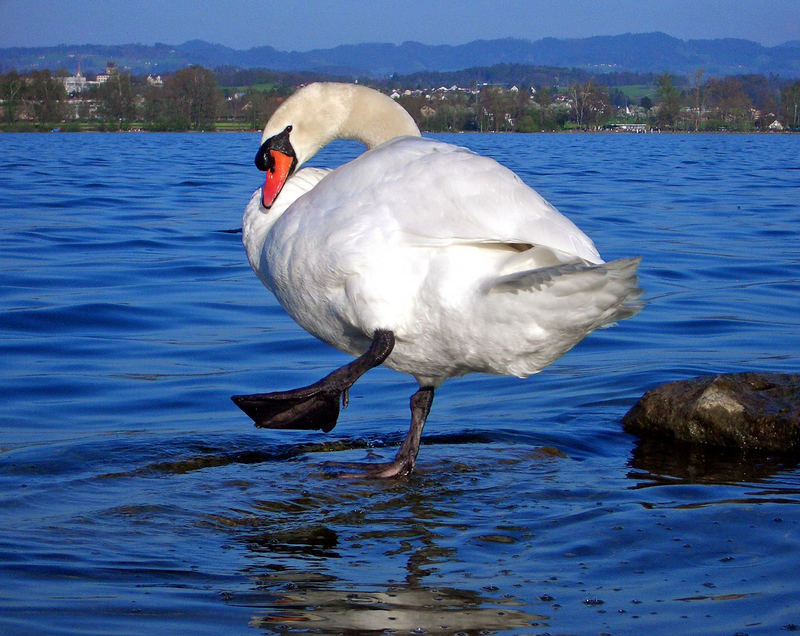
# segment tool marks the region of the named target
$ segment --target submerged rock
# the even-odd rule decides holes
[[[702,377],[669,383],[648,391],[622,419],[626,431],[641,436],[656,434],[686,441],[773,452],[800,452],[800,375],[768,373],[741,373]]]

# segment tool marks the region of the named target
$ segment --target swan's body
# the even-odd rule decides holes
[[[638,261],[628,259],[605,264],[589,238],[507,168],[490,159],[452,145],[423,138],[404,110],[384,95],[364,88],[337,84],[307,86],[284,103],[267,124],[262,149],[279,136],[290,141],[298,167],[322,145],[337,136],[361,139],[369,146],[366,153],[333,171],[302,169],[289,176],[267,210],[270,171],[264,191],[255,192],[244,214],[243,240],[251,266],[291,317],[314,336],[352,355],[362,355],[378,331],[393,334],[393,344],[382,364],[414,376],[430,393],[447,379],[474,371],[525,377],[553,362],[593,330],[636,313],[639,308],[635,272]],[[319,112],[339,118],[333,123]]]

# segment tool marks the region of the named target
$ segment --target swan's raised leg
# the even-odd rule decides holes
[[[371,345],[365,353],[350,363],[336,370],[316,383],[309,386],[289,391],[247,395],[238,395],[231,398],[255,423],[257,427],[280,429],[320,430],[327,432],[334,428],[339,414],[339,402],[346,409],[348,402],[348,390],[366,371],[379,365],[388,357],[394,346],[395,341],[394,334],[387,330],[376,330]]]

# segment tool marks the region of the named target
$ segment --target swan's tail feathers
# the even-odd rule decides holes
[[[536,304],[566,322],[583,322],[587,332],[636,315],[643,308],[642,289],[638,287],[637,268],[642,258],[626,258],[599,264],[576,262],[514,273],[497,278],[489,287],[488,293],[515,294],[532,294],[536,299]]]
[[[644,289],[638,287],[638,267],[641,261],[641,257],[619,259],[599,266],[606,269],[609,279],[618,290],[619,296],[623,301],[617,306],[613,321],[602,326],[613,326],[614,322],[635,316],[643,309],[645,304],[643,299]]]

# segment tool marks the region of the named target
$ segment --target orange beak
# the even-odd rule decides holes
[[[278,150],[269,150],[272,160],[271,167],[266,170],[266,177],[264,186],[262,190],[262,203],[265,208],[270,208],[279,194],[286,180],[291,172],[295,158],[284,153]]]

